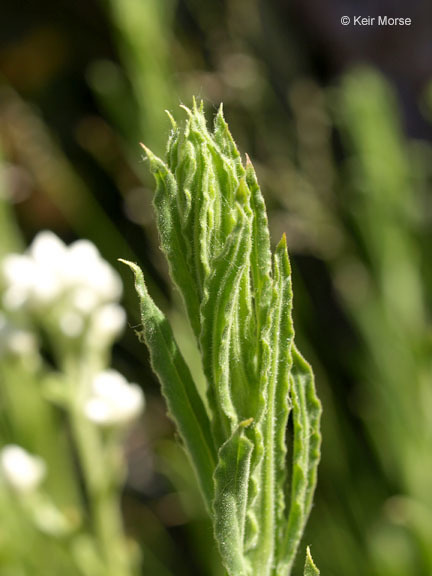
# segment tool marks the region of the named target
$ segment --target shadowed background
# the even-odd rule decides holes
[[[2,203],[0,254],[27,245],[39,230],[51,229],[68,242],[80,237],[89,238],[122,275],[125,286],[124,302],[131,326],[138,325],[137,304],[130,278],[115,261],[119,256],[141,263],[152,294],[183,336],[186,356],[194,363],[178,297],[171,289],[158,241],[151,206],[153,184],[140,151],[140,140],[162,156],[169,129],[165,108],[181,119],[180,103],[189,104],[193,95],[203,98],[210,113],[223,101],[226,118],[239,147],[253,159],[267,204],[273,243],[286,231],[293,268],[296,324],[301,348],[313,364],[323,405],[323,455],[315,506],[304,538],[323,574],[330,576],[429,576],[432,572],[432,446],[431,231],[432,5],[428,2],[273,1],[124,0],[3,2],[0,26],[0,139]],[[182,451],[176,446],[156,379],[149,368],[147,353],[130,328],[115,349],[113,365],[145,388],[147,412],[131,433],[125,447],[130,468],[123,503],[127,531],[143,546],[143,574],[223,575],[212,544],[211,530],[195,492],[196,488]],[[413,26],[392,28],[341,26],[342,15],[412,17]]]

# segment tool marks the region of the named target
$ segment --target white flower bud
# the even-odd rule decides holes
[[[80,239],[70,244],[68,252],[68,258],[69,262],[78,262],[76,263],[85,262],[92,263],[99,261],[101,257],[99,252],[95,245],[88,240]]]
[[[46,474],[46,467],[44,462],[40,457],[33,456],[21,447],[14,445],[7,445],[0,451],[0,469],[2,475],[10,486],[18,492],[23,493],[27,493],[36,490],[42,481]]]
[[[37,344],[35,336],[29,331],[18,328],[9,322],[4,315],[0,312],[0,357],[4,354],[11,354],[15,356],[28,356],[36,353],[37,349]]]
[[[79,287],[73,292],[72,299],[72,303],[73,307],[84,315],[88,315],[98,306],[99,302],[98,298],[94,291],[88,287]]]
[[[122,292],[122,285],[119,277],[110,266],[109,264],[101,259],[92,269],[89,273],[87,280],[92,287],[99,295],[102,301],[118,300],[121,296]]]
[[[36,235],[29,249],[29,253],[30,255],[36,263],[45,267],[58,268],[63,264],[67,249],[64,243],[53,233],[49,231],[42,231]]]
[[[95,246],[90,242],[86,240],[79,240],[70,245],[67,257],[67,266],[65,266],[64,273],[68,283],[73,286],[81,286],[90,288],[102,301],[116,300],[121,297],[122,287],[120,279],[117,274],[106,261],[103,260]]]
[[[42,266],[37,270],[37,274],[35,275],[30,296],[32,306],[41,306],[45,307],[56,301],[60,296],[63,290],[64,286],[58,271],[47,266],[43,267]]]
[[[28,299],[28,291],[20,287],[16,286],[10,286],[5,292],[2,299],[3,303],[5,309],[11,311],[17,310],[24,306]]]
[[[35,262],[28,256],[22,255],[10,254],[4,258],[2,266],[3,270],[3,275],[6,281],[10,284],[27,288],[31,287],[32,283],[32,277],[35,272]]]
[[[138,385],[129,383],[126,380],[121,374],[113,370],[108,370],[100,373],[95,377],[92,383],[92,392],[90,397],[86,403],[84,409],[87,418],[96,424],[105,427],[120,427],[128,424],[138,417],[144,407],[144,396],[142,391]]]
[[[121,333],[125,326],[126,320],[126,314],[123,308],[117,304],[105,304],[94,312],[92,322],[92,337],[105,343],[106,342],[110,343]]]
[[[37,349],[37,345],[36,340],[33,334],[27,331],[16,329],[11,334],[9,338],[8,346],[8,350],[13,354],[17,356],[23,356],[35,353]]]
[[[5,257],[2,264],[2,272],[7,288],[6,292],[3,298],[4,305],[7,309],[16,310],[25,304],[28,300],[32,290],[33,280],[36,275],[36,267],[32,259],[26,256],[12,254]]]
[[[46,305],[55,301],[63,291],[64,287],[64,283],[62,279],[61,270],[64,265],[67,249],[65,245],[56,235],[49,231],[42,231],[34,239],[30,247],[28,252],[34,263],[35,267],[35,273],[33,279],[31,296],[35,305]]]
[[[84,322],[82,317],[78,313],[67,311],[60,316],[59,321],[59,325],[61,330],[64,335],[71,338],[75,338],[79,336],[82,332],[84,327]]]

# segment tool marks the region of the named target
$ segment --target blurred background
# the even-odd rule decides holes
[[[315,561],[325,576],[431,576],[432,568],[432,210],[432,4],[426,0],[368,2],[332,0],[272,0],[40,0],[36,2],[2,0],[0,27],[0,257],[24,249],[40,230],[52,230],[67,243],[80,238],[90,239],[122,277],[129,327],[114,348],[112,365],[141,386],[146,394],[146,412],[123,442],[129,469],[121,501],[126,532],[141,551],[141,574],[222,576],[210,529],[194,481],[169,419],[145,350],[133,332],[140,321],[130,276],[116,260],[120,257],[136,261],[143,267],[150,291],[176,327],[190,363],[196,362],[177,295],[172,291],[158,241],[151,205],[154,185],[139,148],[140,141],[162,156],[170,127],[165,108],[179,119],[184,115],[178,104],[190,104],[193,95],[204,99],[210,116],[223,101],[225,115],[238,146],[253,160],[267,204],[273,244],[286,232],[293,270],[295,320],[300,348],[314,367],[319,395],[324,406],[322,460],[315,504],[301,548],[310,543]],[[342,15],[411,17],[411,27],[341,26]],[[27,575],[5,544],[10,518],[2,515],[0,533],[0,573],[15,576]],[[57,574],[67,561],[61,554],[43,554],[44,540],[31,552],[43,575]],[[302,551],[295,574],[301,574]],[[2,404],[1,419],[9,418]]]

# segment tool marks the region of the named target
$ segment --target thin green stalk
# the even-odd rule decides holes
[[[73,361],[68,363],[67,376],[69,380],[71,400],[69,413],[73,438],[76,446],[91,514],[91,518],[94,534],[105,569],[105,576],[131,576],[132,569],[128,558],[120,507],[117,480],[118,474],[102,440],[100,431],[86,418],[83,408],[86,395],[93,372],[79,362]]]

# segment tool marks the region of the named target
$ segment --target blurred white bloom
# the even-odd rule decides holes
[[[13,311],[17,310],[25,305],[28,296],[27,291],[18,286],[14,286],[7,289],[3,295],[3,303],[5,309]]]
[[[64,288],[62,281],[55,269],[50,268],[47,266],[40,266],[40,268],[35,275],[31,289],[30,297],[34,306],[42,306],[49,305],[60,297]]]
[[[59,321],[59,325],[61,330],[64,335],[73,338],[80,336],[83,330],[84,326],[84,322],[82,317],[76,312],[66,311],[60,316]]]
[[[87,287],[78,287],[74,292],[72,300],[72,305],[76,310],[85,315],[89,315],[98,305],[98,296],[91,288]]]
[[[109,427],[124,426],[136,419],[143,410],[144,406],[144,396],[140,387],[136,384],[129,383],[121,374],[114,370],[108,370],[100,373],[93,379],[91,394],[84,407],[85,413],[88,419],[97,424],[104,427]]]
[[[35,264],[31,258],[25,255],[24,256],[12,254],[5,257],[2,264],[3,274],[7,288],[4,298],[4,304],[7,309],[17,309],[26,303],[31,292],[34,279],[37,273]]]
[[[87,240],[81,239],[76,241],[70,246],[69,251],[69,259],[70,263],[74,262],[74,261],[78,263],[83,262],[99,262],[100,255],[97,249],[93,243]]]
[[[126,314],[123,308],[116,304],[105,304],[105,305],[96,310],[93,316],[92,326],[93,334],[96,339],[100,338],[104,341],[111,341],[120,335],[126,324]]]
[[[28,251],[34,267],[34,276],[32,279],[31,292],[31,296],[37,303],[48,304],[59,297],[63,289],[63,284],[61,274],[61,270],[64,265],[67,249],[63,242],[54,234],[47,231],[42,231],[36,236]]]
[[[0,451],[0,467],[2,475],[10,486],[20,493],[24,493],[34,491],[39,486],[46,474],[46,467],[44,462],[40,457],[33,456],[21,447],[14,445],[7,445]]]
[[[35,263],[29,256],[23,255],[24,256],[12,254],[3,259],[3,273],[6,279],[9,284],[14,284],[18,286],[22,286],[26,288],[30,288],[32,283],[32,276],[35,272]]]
[[[54,268],[60,268],[60,266],[67,253],[67,249],[65,245],[54,233],[47,231],[41,231],[34,239],[29,249],[29,254],[37,264],[44,266],[50,266]]]
[[[4,315],[0,313],[0,357],[4,354],[10,354],[18,356],[25,356],[33,354],[37,351],[37,344],[35,336],[29,331],[18,328],[9,322]]]
[[[105,346],[110,345],[125,325],[124,312],[117,303],[122,293],[122,285],[118,274],[101,256],[94,244],[87,240],[78,240],[67,247],[53,232],[43,231],[36,236],[25,255],[12,254],[3,259],[2,272],[4,287],[3,304],[8,311],[24,309],[37,313],[43,322],[49,322],[60,330],[67,338],[76,338],[83,335],[89,325],[91,328],[91,336],[97,337],[107,335],[102,339]]]
[[[9,337],[8,346],[8,350],[13,354],[18,356],[22,356],[27,355],[33,353],[37,350],[37,345],[36,340],[34,336],[31,332],[19,329],[15,329],[10,333]]]
[[[70,245],[67,257],[67,265],[65,268],[65,278],[68,283],[78,286],[89,286],[102,300],[116,300],[121,297],[122,289],[121,281],[118,276],[108,263],[101,258],[99,253],[94,245],[90,242],[86,240],[79,240]]]

